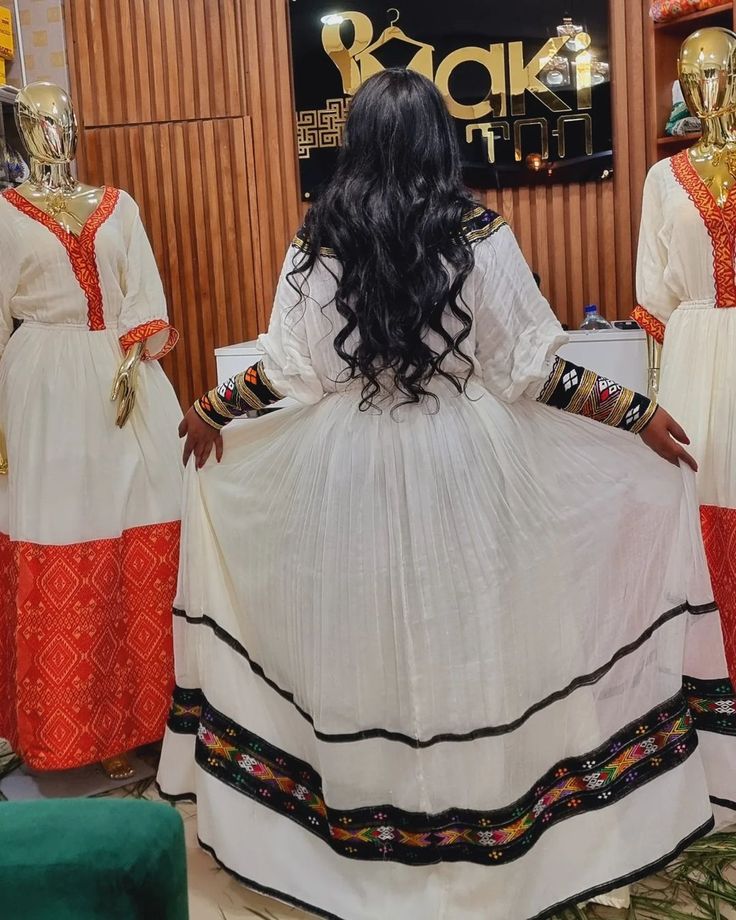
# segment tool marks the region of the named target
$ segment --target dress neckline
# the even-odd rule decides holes
[[[79,236],[65,229],[49,214],[33,202],[28,199],[16,189],[9,189],[4,192],[4,197],[19,210],[27,216],[44,225],[57,236],[70,237],[74,240],[81,241],[99,220],[100,214],[104,212],[104,218],[100,223],[107,219],[111,194],[117,199],[117,191],[109,186],[103,186],[103,192],[97,205],[83,223]]]
[[[696,168],[689,154],[689,150],[682,151],[673,158],[682,157],[684,168],[689,174],[688,182],[692,184],[697,183],[710,198],[715,206],[725,216],[731,218],[736,218],[736,214],[731,214],[736,208],[736,186],[732,187],[727,194],[724,204],[720,205],[716,197]]]
[[[713,257],[713,273],[717,307],[736,307],[736,275],[735,271],[736,251],[736,195],[730,193],[723,207],[720,207],[711,191],[691,162],[688,151],[684,150],[671,158],[670,165],[674,177],[690,199],[700,216],[711,240]]]
[[[106,186],[99,204],[86,220],[79,236],[67,231],[53,218],[14,189],[7,190],[1,194],[8,202],[26,216],[46,227],[59,241],[67,253],[73,272],[87,300],[88,326],[91,331],[105,330],[103,297],[96,255],[96,236],[99,229],[112,214],[118,202],[120,193],[117,189]]]

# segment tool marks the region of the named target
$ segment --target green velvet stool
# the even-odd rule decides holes
[[[137,800],[120,800],[103,798],[14,803],[0,802],[0,917],[4,920],[188,920],[185,850],[183,824],[177,811],[169,805]]]

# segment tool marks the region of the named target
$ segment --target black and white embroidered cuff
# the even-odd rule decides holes
[[[584,416],[614,427],[639,435],[650,422],[657,409],[656,402],[609,379],[557,357],[552,371],[539,396],[538,401],[570,413]]]
[[[221,429],[231,421],[241,417],[250,411],[259,411],[283,398],[269,381],[261,362],[240,373],[203,396],[194,403],[194,408],[198,415],[211,427]]]

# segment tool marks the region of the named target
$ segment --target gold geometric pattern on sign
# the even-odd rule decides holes
[[[297,129],[298,155],[299,159],[308,159],[313,149],[335,148],[340,146],[343,130],[347,115],[347,102],[344,98],[326,100],[326,106],[322,109],[301,111],[297,113]]]

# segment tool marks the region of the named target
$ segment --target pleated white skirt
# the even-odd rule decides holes
[[[374,920],[379,917],[431,920],[524,920],[625,883],[666,859],[712,823],[711,796],[736,799],[733,743],[717,734],[701,747],[683,691],[683,673],[696,680],[694,696],[716,693],[709,681],[725,678],[723,647],[701,546],[692,475],[665,464],[632,436],[522,399],[510,406],[479,390],[473,399],[443,393],[439,413],[404,408],[397,417],[359,412],[353,391],[305,408],[283,410],[226,430],[224,460],[186,475],[182,557],[175,629],[178,686],[159,778],[165,794],[198,796],[201,840],[229,867],[255,887],[341,920]]]

